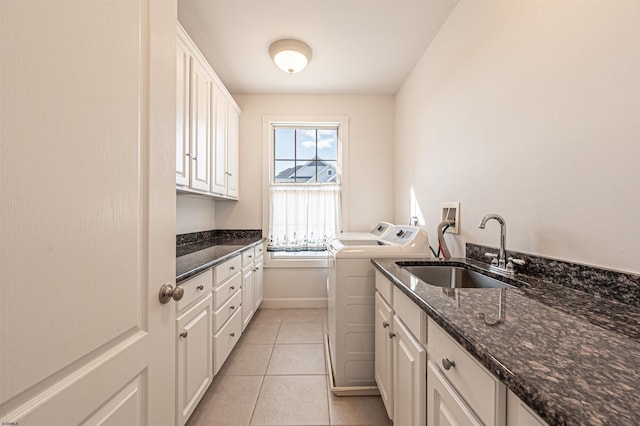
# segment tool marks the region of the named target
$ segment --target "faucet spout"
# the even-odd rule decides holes
[[[487,222],[492,219],[496,220],[500,225],[500,246],[499,253],[497,259],[498,263],[498,267],[502,268],[506,268],[506,223],[504,219],[500,216],[496,214],[486,214],[482,219],[478,226],[480,229],[484,229]]]

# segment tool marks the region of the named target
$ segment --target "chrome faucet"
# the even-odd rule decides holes
[[[494,218],[500,225],[500,246],[499,253],[497,257],[497,267],[506,271],[506,224],[504,219],[500,216],[496,214],[486,214],[482,219],[478,227],[481,229],[485,229],[486,222]]]
[[[439,245],[441,248],[443,259],[447,260],[451,258],[451,254],[444,238],[444,228],[450,226],[455,225],[455,221],[450,220],[446,220],[439,223],[437,227],[437,233]]]

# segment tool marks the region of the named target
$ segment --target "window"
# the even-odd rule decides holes
[[[335,171],[338,167],[338,127],[333,126],[328,128],[308,127],[286,127],[274,126],[273,132],[274,156],[274,183],[294,183],[298,184],[321,183],[337,183]]]
[[[270,150],[269,160],[268,217],[268,250],[272,252],[295,254],[295,258],[307,256],[317,256],[317,252],[326,251],[326,243],[329,238],[335,236],[341,228],[341,215],[342,147],[346,125],[342,120],[338,122],[306,122],[292,123],[269,121],[268,126]]]

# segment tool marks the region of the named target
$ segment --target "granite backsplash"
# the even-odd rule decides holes
[[[615,301],[632,306],[640,307],[640,275],[622,272],[580,264],[508,250],[506,256],[524,260],[524,266],[516,265],[517,274],[522,274],[584,292],[594,296]],[[466,243],[466,257],[481,262],[490,263],[490,259],[484,253],[499,253],[497,248],[470,243]]]
[[[176,245],[177,247],[190,244],[199,243],[205,241],[211,241],[221,245],[227,242],[243,238],[262,238],[262,229],[253,229],[229,230],[223,229],[221,230],[212,230],[176,235]]]

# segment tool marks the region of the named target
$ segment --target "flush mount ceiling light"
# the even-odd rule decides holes
[[[285,72],[292,74],[303,70],[307,65],[311,59],[312,55],[312,50],[307,44],[301,41],[292,39],[283,39],[272,43],[269,48],[269,54],[276,65]]]

